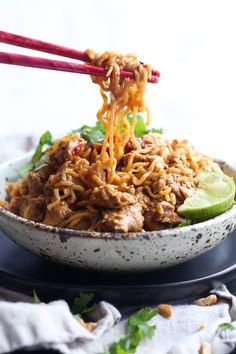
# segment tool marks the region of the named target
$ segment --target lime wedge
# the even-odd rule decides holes
[[[235,197],[235,184],[233,179],[224,173],[201,171],[199,175],[199,181],[198,188],[193,196],[186,199],[184,203],[177,209],[177,212],[185,217],[194,221],[202,221],[207,220],[223,213],[229,209],[232,205]]]

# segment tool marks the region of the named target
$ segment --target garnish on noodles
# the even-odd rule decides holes
[[[9,201],[3,205],[13,213],[34,221],[63,228],[104,232],[136,232],[144,230],[158,230],[186,224],[185,217],[178,214],[177,210],[187,198],[191,197],[197,190],[199,172],[203,170],[212,171],[220,171],[220,167],[210,158],[197,152],[186,140],[170,140],[163,137],[160,130],[147,128],[151,121],[150,113],[145,101],[145,90],[152,66],[140,64],[137,56],[108,52],[99,55],[88,49],[87,53],[91,60],[92,65],[102,66],[107,69],[107,78],[92,77],[93,82],[99,85],[103,103],[97,114],[98,121],[94,127],[84,126],[53,142],[47,139],[48,150],[42,152],[43,160],[30,165],[28,176],[8,185]],[[121,69],[133,71],[135,79],[120,78]]]

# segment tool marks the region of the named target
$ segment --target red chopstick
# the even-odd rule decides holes
[[[105,77],[107,70],[101,67],[93,66],[91,65],[74,63],[62,61],[35,57],[10,53],[0,52],[0,63],[5,64],[38,68],[45,69],[53,70],[70,72]],[[125,71],[121,71],[121,78],[127,77],[133,79],[134,77],[133,72]],[[152,76],[149,80],[150,83],[158,83],[158,76]]]
[[[52,54],[73,59],[76,59],[85,62],[89,62],[90,60],[86,53],[84,52],[65,47],[46,42],[14,34],[2,31],[0,31],[0,42],[16,46],[23,47],[29,49],[35,50]]]
[[[65,47],[42,41],[2,31],[0,31],[0,42],[8,44],[22,47],[39,51],[45,52],[56,55],[70,58],[79,60],[85,62],[89,62],[90,59],[85,52],[80,51]],[[159,81],[153,77],[160,78],[160,72],[153,69],[152,72],[152,76],[149,82],[155,83]],[[41,63],[45,69],[60,70],[62,69],[56,68],[52,69],[53,65],[58,62],[57,60],[54,64],[49,61],[47,67],[46,63]],[[63,71],[77,72],[89,74],[91,75],[85,67],[84,72],[71,70],[73,63],[69,63],[70,70],[66,70],[65,65]],[[22,64],[11,63],[7,62],[7,64],[36,67],[40,67],[42,66],[30,65],[23,64],[23,57],[21,60]],[[123,74],[128,72],[121,73],[121,77],[133,77],[133,74]],[[97,70],[102,74],[99,76],[104,76],[106,72],[105,70]],[[16,63],[16,58],[10,58],[10,61],[15,61]],[[37,63],[32,63],[35,60],[30,60],[32,65]],[[7,56],[11,55],[10,53],[6,53]],[[27,63],[27,58],[24,62]],[[40,59],[39,57],[34,59]],[[28,58],[33,58],[32,56]],[[41,64],[38,62],[39,65]]]

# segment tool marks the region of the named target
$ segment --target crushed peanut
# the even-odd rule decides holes
[[[158,308],[160,315],[162,315],[163,317],[170,318],[172,316],[173,312],[173,310],[172,305],[166,304],[161,304],[157,306],[159,307]]]
[[[206,324],[204,323],[200,324],[199,323],[198,330],[200,331],[206,328]]]
[[[203,341],[201,345],[199,350],[199,354],[212,354],[212,347],[210,343],[205,341]]]
[[[208,306],[213,305],[217,303],[217,296],[215,295],[209,295],[208,297],[202,298],[199,299],[193,302],[193,304],[200,306]]]
[[[85,328],[89,331],[91,332],[92,331],[96,328],[97,324],[96,322],[86,322],[82,319],[81,318],[78,322]]]

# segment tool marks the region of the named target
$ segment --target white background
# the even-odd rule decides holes
[[[97,51],[116,50],[125,53],[136,53],[142,61],[152,63],[153,67],[161,71],[161,79],[159,85],[148,85],[147,101],[150,106],[153,119],[153,126],[162,126],[171,137],[186,137],[200,150],[230,159],[234,159],[235,139],[236,95],[236,2],[228,0],[177,0],[39,0],[0,0],[0,29],[82,50],[92,48]],[[86,76],[35,69],[0,65],[0,137],[12,135],[33,134],[39,135],[48,128],[56,135],[64,133],[85,123],[94,123],[96,112],[101,102],[97,87],[91,83],[90,78]],[[0,51],[15,52],[41,56],[47,55],[5,45],[0,43]]]

